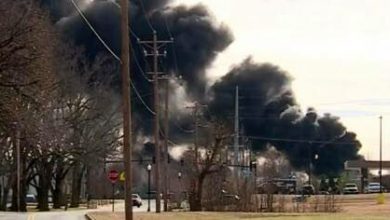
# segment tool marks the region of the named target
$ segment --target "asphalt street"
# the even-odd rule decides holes
[[[85,214],[89,211],[87,210],[79,210],[77,211],[61,211],[39,212],[19,213],[1,212],[0,215],[0,219],[3,220],[56,220],[85,220]]]
[[[19,213],[1,212],[0,215],[0,219],[3,220],[56,220],[85,220],[85,215],[88,210],[80,210],[76,211],[61,211],[39,212]]]

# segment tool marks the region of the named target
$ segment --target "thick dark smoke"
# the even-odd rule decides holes
[[[214,19],[205,7],[200,5],[192,7],[179,6],[173,8],[167,6],[168,0],[163,1],[155,0],[144,1],[142,6],[139,0],[130,1],[129,11],[131,20],[131,29],[141,40],[150,40],[152,36],[152,31],[147,21],[150,20],[152,27],[157,31],[159,39],[168,40],[173,36],[175,43],[166,47],[169,56],[161,62],[160,69],[181,77],[189,95],[194,99],[204,99],[206,87],[206,69],[213,61],[219,52],[223,51],[233,40],[232,35],[227,27],[217,24]],[[56,4],[51,4],[51,1],[44,0],[46,6],[51,8],[55,21],[67,38],[72,39],[76,44],[84,47],[88,57],[92,58],[101,53],[107,53],[107,51],[76,12],[68,0],[58,0]],[[85,15],[96,30],[116,54],[120,54],[120,16],[119,6],[111,0],[96,0],[83,9]],[[148,105],[152,107],[151,85],[146,80],[133,59],[131,67],[133,82]],[[137,116],[140,120],[141,127],[149,134],[152,123],[146,119],[151,119],[151,115],[137,98],[134,107],[137,111]],[[146,71],[150,71],[150,62],[143,57],[143,51],[134,36],[130,34],[135,55],[141,67]],[[84,1],[80,0],[78,2],[81,6]],[[119,73],[117,81],[119,89]]]
[[[191,95],[195,95],[198,100],[203,98],[207,84],[206,73],[207,68],[215,58],[218,53],[223,50],[232,42],[233,38],[228,28],[224,26],[214,26],[214,20],[205,7],[199,5],[191,8],[180,6],[160,13],[156,13],[153,20],[159,27],[163,27],[164,17],[167,19],[167,24],[171,29],[172,34],[175,38],[177,55],[179,74],[183,77],[184,81],[188,84],[187,88]],[[169,56],[167,61],[170,68],[175,67],[173,56]]]
[[[267,144],[272,144],[279,150],[286,153],[293,165],[298,168],[306,168],[311,160],[316,173],[337,174],[342,168],[345,160],[356,158],[360,145],[354,133],[346,132],[346,129],[336,117],[330,115],[318,116],[313,108],[303,113],[297,103],[291,90],[291,77],[277,66],[270,64],[257,64],[249,58],[234,68],[230,72],[211,87],[210,93],[206,93],[207,87],[206,71],[219,53],[224,51],[233,41],[233,36],[227,27],[217,24],[214,18],[205,7],[200,5],[191,7],[183,6],[169,7],[170,0],[141,0],[144,4],[140,6],[140,0],[130,0],[129,12],[132,31],[142,40],[152,39],[152,32],[148,20],[157,32],[159,39],[169,40],[172,34],[175,41],[173,47],[167,46],[168,57],[160,63],[160,67],[166,71],[182,77],[186,91],[190,99],[208,103],[212,112],[233,122],[234,113],[235,87],[239,85],[240,99],[240,121],[246,136],[251,140],[255,149],[259,151],[263,150]],[[41,0],[43,6],[50,9],[53,22],[58,26],[65,36],[84,48],[88,57],[93,58],[99,54],[107,52],[78,14],[68,0]],[[84,0],[77,0],[83,9],[84,13],[96,30],[114,51],[116,55],[120,53],[120,19],[118,4],[113,0],[96,0],[87,6]],[[141,130],[145,134],[151,134],[152,116],[144,107],[138,98],[133,98],[137,130]],[[148,105],[152,107],[151,85],[144,77],[132,58],[132,80]],[[191,117],[183,117],[184,120],[172,124],[171,137],[177,140],[186,140],[184,133],[172,125],[177,123],[189,130],[191,129]],[[137,60],[146,71],[150,71],[148,61],[144,59],[141,48],[137,43],[137,39],[129,33]],[[120,85],[120,77],[118,72],[115,86],[119,89]],[[338,137],[333,143],[325,145],[320,141],[333,140]],[[313,159],[317,153],[318,159]]]
[[[152,31],[147,22],[146,15],[153,27],[157,32],[160,39],[165,40],[169,40],[171,34],[174,38],[175,57],[172,47],[168,46],[166,51],[170,54],[164,62],[167,70],[181,76],[184,80],[191,95],[197,98],[204,97],[206,82],[205,71],[215,58],[219,52],[223,51],[234,39],[228,28],[222,25],[217,25],[214,19],[206,8],[200,5],[192,7],[180,6],[172,8],[166,6],[170,1],[167,0],[163,1],[154,0],[144,1],[143,7],[139,4],[139,0],[130,1],[131,30],[141,39],[146,40],[150,40],[152,36]],[[119,10],[118,5],[108,0],[95,1],[85,8],[84,13],[96,30],[108,44],[116,53],[120,53],[120,41]],[[101,44],[77,14],[69,8],[71,6],[68,0],[58,0],[57,6],[67,9],[68,14],[62,13],[63,17],[58,18],[61,10],[56,7],[52,9],[56,15],[58,25],[68,37],[74,40],[77,44],[85,47],[91,57],[105,50]],[[136,39],[132,36],[132,41],[139,60],[144,67],[145,65],[140,48],[137,43]],[[135,72],[134,76],[141,75]],[[137,80],[140,85],[144,83]],[[133,70],[137,71],[136,65]]]
[[[358,158],[358,151],[361,146],[354,133],[347,131],[338,118],[329,114],[319,117],[313,108],[309,108],[305,114],[301,112],[300,108],[297,104],[291,90],[291,77],[285,72],[276,66],[269,64],[255,64],[250,58],[234,68],[211,87],[212,99],[209,104],[214,113],[232,120],[234,115],[235,86],[239,88],[240,123],[246,132],[241,135],[252,141],[253,148],[259,151],[265,150],[268,143],[272,144],[280,151],[285,152],[293,166],[308,170],[310,162],[314,167],[313,173],[336,175],[342,170],[345,161]]]

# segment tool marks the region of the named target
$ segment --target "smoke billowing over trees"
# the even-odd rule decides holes
[[[162,1],[150,0],[141,5],[139,1],[130,1],[129,13],[130,13],[132,33],[128,33],[133,43],[132,75],[134,84],[143,96],[147,104],[151,107],[151,87],[144,77],[137,65],[136,60],[144,70],[150,70],[134,35],[141,39],[150,39],[152,34],[151,27],[156,30],[160,39],[169,39],[172,35],[175,39],[175,46],[166,48],[169,55],[163,62],[163,70],[182,78],[188,101],[196,100],[208,103],[212,112],[233,122],[235,86],[238,86],[240,91],[240,120],[244,133],[253,143],[254,149],[259,151],[264,150],[267,143],[274,145],[278,150],[286,153],[292,165],[296,167],[305,169],[308,163],[313,162],[315,172],[321,173],[336,174],[341,171],[345,160],[359,158],[357,153],[360,148],[360,144],[353,132],[349,132],[336,116],[328,115],[319,116],[314,109],[302,110],[296,101],[291,87],[292,77],[275,64],[265,64],[257,63],[249,58],[244,60],[208,89],[206,73],[207,69],[219,53],[223,52],[233,41],[233,36],[229,28],[222,24],[218,24],[208,9],[200,5],[190,7],[186,6],[170,6],[171,1],[167,0]],[[42,0],[44,7],[48,7],[52,13],[52,19],[67,38],[71,39],[78,45],[85,47],[85,54],[91,59],[100,53],[105,52],[104,48],[68,2],[63,0],[57,1]],[[107,0],[99,0],[86,5],[84,1],[78,0],[85,14],[100,35],[116,53],[120,53],[119,26],[119,7],[115,1]],[[138,130],[145,134],[150,134],[152,123],[148,123],[152,116],[143,106],[138,98],[135,98],[135,105],[136,123]],[[185,135],[171,124],[172,136],[183,141]],[[113,87],[119,88],[119,74],[115,74]],[[174,103],[182,107],[183,103]],[[188,118],[186,120],[182,124],[188,124]]]

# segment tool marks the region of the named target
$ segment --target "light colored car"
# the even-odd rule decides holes
[[[385,192],[385,190],[383,186],[382,185],[381,187],[379,182],[372,182],[368,184],[366,188],[366,193],[378,193],[380,192],[380,188],[382,188],[382,192]]]
[[[345,184],[345,185],[343,189],[343,193],[346,194],[358,194],[359,192],[357,185],[354,183],[349,183]]]
[[[137,206],[138,207],[142,206],[142,201],[141,197],[137,194],[132,194],[132,202],[133,206]]]

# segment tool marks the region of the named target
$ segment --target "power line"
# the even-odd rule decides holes
[[[278,138],[274,138],[258,136],[242,136],[250,139],[261,140],[272,141],[291,142],[299,143],[303,143],[322,144],[326,144],[345,145],[352,145],[358,143],[356,142],[337,142],[323,141],[304,139],[292,139]]]
[[[166,138],[166,136],[163,130],[159,129],[160,132],[159,132],[162,137],[163,135],[163,138]],[[171,145],[178,146],[180,146],[171,140],[169,139],[168,139],[168,141]]]
[[[131,48],[132,52],[135,59],[134,58],[136,65],[144,78],[145,78],[146,81],[150,83],[153,81],[147,77],[137,58],[136,54],[132,46]]]
[[[173,43],[172,42],[172,46],[171,44],[174,60],[175,71],[178,75],[179,71],[177,59],[177,56],[174,44],[175,44],[174,38],[171,31],[170,30],[169,26],[168,25],[167,20],[165,16],[163,16],[164,18],[164,24],[167,30],[167,32]]]
[[[121,62],[120,58],[118,57],[106,43],[95,30],[94,28],[89,21],[84,15],[82,11],[74,0],[70,0],[80,15],[88,26],[99,40],[106,48],[114,58]],[[149,112],[154,115],[155,113],[155,112],[151,110],[151,109],[142,98],[132,81],[130,79],[130,83],[132,87],[138,98]],[[130,32],[132,33],[136,36],[132,31]],[[138,37],[137,38],[138,40]]]
[[[167,20],[165,16],[163,16],[164,20],[164,24],[167,30],[168,34],[170,38],[174,38],[172,36],[172,34],[167,23]]]
[[[173,121],[173,125],[174,123],[175,127],[180,128],[178,129],[186,133],[191,133],[191,134],[195,132],[195,129],[189,130],[190,129],[186,129],[182,127],[174,120]]]
[[[147,16],[147,15],[143,2],[143,0],[139,0],[141,8],[144,14],[145,18],[146,21],[148,25],[152,31],[153,32],[155,32],[155,30],[151,23],[150,22]]]
[[[144,106],[150,113],[154,115],[156,114],[146,103],[142,98],[139,93],[132,81],[130,81],[130,83],[138,98]]]
[[[153,95],[153,93],[149,93],[151,92],[143,94],[141,95],[140,93],[140,97],[147,97]],[[136,94],[135,97],[137,97]],[[134,96],[134,95],[133,94],[133,96]]]
[[[131,28],[129,24],[129,31],[134,38],[139,39],[137,35],[135,33]],[[115,2],[113,1],[109,1],[112,3],[120,9],[120,5],[119,5]]]
[[[131,34],[134,38],[138,40],[139,38],[135,33],[135,31],[134,33],[130,27],[129,30]]]
[[[95,35],[106,49],[110,52],[112,56],[120,62],[121,62],[121,60],[112,50],[100,36],[88,20],[85,16],[82,11],[74,0],[70,0],[78,12],[79,14],[83,19],[87,25],[88,25],[90,29]]]
[[[131,47],[132,53],[135,59],[135,62],[138,68],[145,79],[146,81],[151,82],[152,82],[152,80],[148,78],[143,70],[137,57],[135,51],[133,47]],[[140,39],[134,31],[131,28],[129,29],[132,36],[138,41],[140,40]],[[118,8],[120,6],[116,4],[115,4]],[[147,63],[144,58],[145,63],[147,64]]]
[[[150,78],[149,80],[148,78],[140,65],[139,61],[136,55],[135,51],[132,46],[131,48],[132,52],[132,53],[136,64],[141,73],[148,82],[151,82]],[[137,35],[131,28],[130,26],[129,28],[130,34],[138,41],[139,41],[139,37]],[[118,5],[114,2],[112,2],[112,3],[120,9],[120,6]]]

